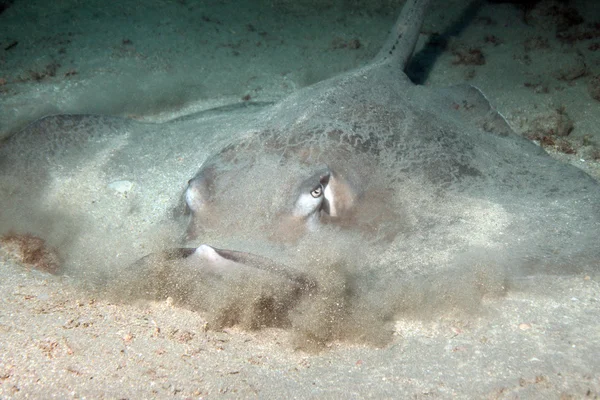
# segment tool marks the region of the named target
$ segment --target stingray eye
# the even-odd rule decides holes
[[[314,198],[318,198],[322,196],[323,192],[323,186],[320,184],[317,186],[310,192],[312,197]]]

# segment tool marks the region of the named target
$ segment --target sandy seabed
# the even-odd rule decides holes
[[[556,277],[536,277],[502,296],[486,299],[477,313],[450,312],[434,318],[403,319],[396,322],[393,341],[383,348],[336,342],[316,354],[293,350],[289,331],[275,329],[247,332],[236,329],[220,331],[207,330],[205,320],[198,313],[175,307],[169,301],[129,305],[111,303],[73,286],[67,278],[58,279],[39,272],[24,272],[21,267],[4,263],[0,290],[2,294],[0,388],[4,398],[214,398],[223,396],[229,398],[409,398],[597,398],[600,391],[597,355],[600,351],[600,285],[597,279],[586,276]]]

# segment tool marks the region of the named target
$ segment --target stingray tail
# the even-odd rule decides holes
[[[397,66],[402,70],[406,67],[412,55],[416,45],[426,10],[431,0],[407,0],[398,18],[381,49],[375,58],[374,62],[386,60]]]

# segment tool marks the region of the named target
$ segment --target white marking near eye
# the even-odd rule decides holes
[[[189,181],[187,187],[185,191],[185,201],[189,209],[193,212],[198,212],[204,209],[207,205],[207,201],[209,197],[208,189],[207,185],[208,185],[206,178],[203,176],[196,176]]]
[[[328,184],[325,188],[324,193],[324,197],[328,203],[329,207],[329,214],[332,218],[337,216],[337,211],[335,205],[335,195],[331,184]]]
[[[196,191],[191,189],[191,187],[188,187],[185,193],[185,199],[186,203],[188,206],[192,211],[196,211],[196,208],[198,208],[198,203],[201,204],[202,202],[200,197]]]
[[[191,182],[185,192],[185,200],[187,205],[192,212],[196,213],[202,210],[206,207],[206,195],[199,186],[201,184],[197,182]]]
[[[302,193],[297,200],[293,211],[293,215],[297,217],[305,217],[309,216],[314,213],[318,210],[322,201],[322,196],[315,198],[310,194]]]

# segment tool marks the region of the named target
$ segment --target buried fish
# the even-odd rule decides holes
[[[428,0],[409,0],[381,51],[370,64],[298,91],[277,104],[257,110],[244,109],[198,115],[156,125],[103,116],[53,116],[37,121],[2,145],[2,201],[11,207],[3,216],[2,225],[48,237],[64,252],[66,273],[86,278],[120,298],[174,299],[180,305],[207,312],[212,327],[239,325],[251,329],[274,325],[295,330],[301,345],[341,339],[385,343],[390,337],[389,323],[402,314],[421,314],[449,308],[475,309],[484,295],[502,293],[513,278],[544,273],[598,272],[600,256],[600,185],[582,171],[551,159],[540,147],[516,135],[477,89],[466,85],[439,89],[412,84],[403,71],[414,49]],[[141,191],[120,203],[101,193],[104,182],[133,175]],[[188,220],[173,223],[165,207],[155,210],[160,201],[173,205],[177,185],[197,162],[202,164],[183,192],[178,209]],[[183,162],[174,168],[171,155],[176,154]],[[185,231],[182,248],[176,232]]]

